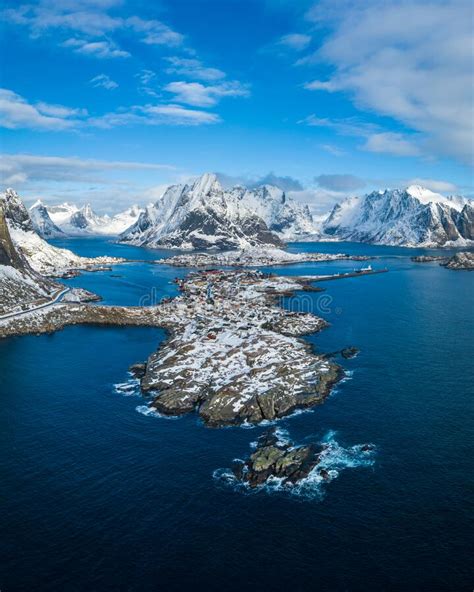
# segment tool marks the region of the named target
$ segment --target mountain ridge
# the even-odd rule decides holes
[[[283,237],[289,235],[296,228],[299,232],[312,230],[313,222],[309,210],[305,209],[286,197],[285,192],[273,186],[261,186],[254,190],[238,185],[225,190],[214,173],[206,173],[192,183],[179,184],[170,186],[161,197],[141,214],[136,223],[121,235],[120,241],[140,246],[189,249],[203,249],[207,248],[228,249],[262,245],[283,246]]]

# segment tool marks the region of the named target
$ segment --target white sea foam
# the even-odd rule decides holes
[[[374,462],[375,449],[371,446],[369,450],[365,450],[365,445],[361,444],[348,447],[344,447],[337,442],[335,438],[337,432],[330,430],[321,441],[326,447],[321,454],[320,461],[316,467],[309,473],[307,477],[296,484],[285,483],[282,478],[270,477],[265,484],[252,489],[249,485],[238,480],[230,469],[218,469],[214,471],[213,476],[215,480],[238,491],[249,493],[265,492],[269,494],[274,493],[281,493],[309,500],[320,500],[324,497],[326,485],[338,477],[342,471],[349,468],[368,467],[373,466]],[[282,430],[277,436],[282,443],[291,443],[287,430]],[[326,472],[324,478],[320,473],[322,469]],[[257,443],[253,442],[250,447],[255,448]]]
[[[140,394],[139,383],[140,385],[139,379],[132,378],[127,381],[122,383],[118,383],[114,384],[114,392],[121,395],[126,396],[135,396]]]
[[[179,419],[179,416],[171,416],[162,414],[158,412],[158,411],[147,405],[140,405],[135,408],[137,412],[145,416],[150,417],[161,418],[159,419],[175,420]]]

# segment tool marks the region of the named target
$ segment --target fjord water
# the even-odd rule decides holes
[[[473,471],[473,397],[474,273],[449,271],[434,264],[412,264],[410,256],[422,251],[346,244],[298,244],[291,249],[339,251],[380,255],[372,264],[375,268],[388,267],[390,273],[326,282],[323,293],[302,293],[283,303],[296,310],[309,309],[331,321],[331,328],[308,338],[317,350],[329,352],[353,344],[361,349],[360,356],[342,363],[352,374],[321,407],[279,422],[296,442],[318,441],[332,431],[341,447],[369,441],[377,446],[374,466],[348,469],[312,496],[301,498],[277,492],[242,493],[212,478],[215,471],[248,454],[250,444],[265,428],[207,429],[193,416],[172,420],[143,415],[135,409],[143,404],[141,397],[117,395],[112,385],[127,380],[127,366],[146,357],[165,336],[159,329],[71,327],[52,335],[22,337],[0,341],[1,401],[0,411],[1,537],[0,589],[7,591],[172,590],[417,590],[471,590],[473,581],[469,566],[473,526],[470,487]],[[67,282],[100,292],[107,304],[146,304],[176,293],[172,278],[187,271],[140,262],[114,267],[112,272],[86,274]],[[64,242],[81,254],[112,254],[144,260],[165,254],[115,245],[96,238]],[[273,269],[280,274],[316,274],[351,270],[356,264],[347,261],[328,264],[304,264]]]

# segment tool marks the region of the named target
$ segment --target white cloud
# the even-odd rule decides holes
[[[175,31],[160,21],[156,20],[145,20],[135,16],[133,16],[124,21],[125,25],[132,28],[136,33],[144,33],[144,36],[140,38],[142,42],[149,45],[163,45],[173,47],[181,45],[184,39],[183,35]]]
[[[80,121],[77,117],[87,115],[84,110],[70,108],[57,105],[52,105],[42,102],[35,104],[28,103],[24,98],[12,91],[7,89],[0,89],[0,126],[10,129],[19,129],[24,128],[40,130],[68,130],[77,126]]]
[[[435,192],[448,193],[454,193],[458,191],[458,187],[457,185],[447,181],[430,179],[424,178],[413,178],[403,182],[403,185],[407,186],[414,185],[418,185],[429,189]]]
[[[340,148],[331,144],[324,144],[320,146],[322,149],[331,154],[338,157],[342,156],[346,154],[346,152]]]
[[[16,184],[21,178],[21,182],[53,181],[58,182],[105,182],[104,178],[100,176],[108,172],[121,171],[167,171],[175,169],[168,165],[127,161],[109,161],[71,157],[43,156],[24,154],[2,154],[0,158],[0,176],[4,185]]]
[[[317,186],[334,191],[353,191],[367,186],[367,182],[366,180],[351,174],[323,174],[315,177],[314,181],[319,185]]]
[[[186,108],[180,105],[174,104],[168,104],[164,105],[150,106],[145,108],[144,112],[148,117],[148,121],[152,124],[166,124],[173,125],[192,126],[217,123],[221,121],[220,117],[217,114],[193,109]]]
[[[190,77],[198,80],[209,81],[219,80],[225,77],[225,73],[218,69],[204,66],[200,60],[173,56],[164,59],[171,65],[165,70],[169,74],[176,74],[182,76]]]
[[[282,36],[278,42],[279,45],[289,48],[296,51],[301,51],[307,48],[311,41],[311,36],[304,34],[293,33]]]
[[[316,189],[308,188],[301,191],[292,191],[287,194],[300,203],[308,206],[314,218],[321,220],[326,217],[328,213],[333,207],[337,203],[343,200],[348,195],[345,193],[319,188]]]
[[[382,133],[377,133],[368,136],[365,143],[361,146],[364,150],[377,153],[387,153],[399,156],[415,156],[420,155],[420,149],[412,142],[404,137],[402,134],[389,132]]]
[[[90,80],[90,84],[95,87],[100,87],[104,88],[108,90],[112,90],[118,88],[119,85],[114,81],[106,74],[101,74],[96,76]]]
[[[330,92],[334,92],[340,89],[335,81],[323,81],[315,80],[304,84],[304,88],[308,90],[324,90]]]
[[[337,2],[322,0],[308,14],[308,18],[319,26],[331,28],[330,33],[317,52],[305,57],[300,63],[325,63],[334,66],[334,74],[327,82],[313,81],[313,88],[332,91],[341,90],[351,93],[358,107],[391,117],[423,136],[425,151],[454,157],[464,162],[473,162],[474,102],[472,76],[473,69],[472,36],[473,6],[471,0],[384,0],[362,0]],[[376,147],[388,138],[375,138],[368,144]],[[395,140],[400,151],[413,152]]]
[[[135,16],[120,16],[116,14],[117,8],[123,8],[123,2],[116,0],[93,1],[89,0],[64,0],[60,2],[51,0],[40,0],[35,4],[28,4],[4,10],[0,13],[5,22],[28,28],[33,38],[42,36],[53,29],[65,32],[72,32],[89,38],[79,44],[75,51],[88,55],[97,55],[101,57],[126,57],[129,53],[115,47],[113,43],[106,37],[117,32],[133,34],[142,42],[149,45],[162,45],[172,47],[180,46],[184,39],[182,35],[156,19],[148,20]],[[74,47],[73,43],[62,45],[68,47]],[[110,9],[115,9],[115,13],[110,13]]]
[[[77,129],[98,128],[108,129],[120,126],[135,125],[164,125],[193,126],[219,123],[222,119],[216,114],[211,112],[192,109],[173,103],[167,103],[152,105],[135,105],[98,116],[90,116],[85,109],[78,109],[57,105],[53,105],[42,102],[31,104],[24,98],[10,90],[0,88],[0,126],[9,129],[30,129],[44,131],[60,131]]]
[[[245,97],[249,95],[248,89],[240,83],[236,81],[207,86],[197,82],[192,82],[179,81],[170,83],[163,89],[175,95],[174,101],[194,106],[203,107],[211,107],[217,104],[223,97],[233,97],[240,96]]]
[[[121,126],[136,125],[165,125],[188,126],[194,126],[219,123],[221,120],[217,114],[205,111],[187,108],[177,104],[169,103],[171,104],[165,104],[138,106],[133,106],[125,111],[120,111],[113,113],[109,113],[102,116],[91,119],[88,123],[95,127],[107,129]]]
[[[419,138],[413,135],[409,136],[400,133],[384,131],[377,125],[354,118],[336,119],[320,118],[313,114],[297,122],[313,127],[317,127],[333,129],[337,133],[341,135],[365,138],[365,142],[359,147],[366,151],[391,154],[397,156],[416,156],[421,155],[421,151],[419,147]]]
[[[130,57],[130,53],[120,49],[113,43],[109,41],[95,41],[91,42],[81,39],[71,38],[62,43],[62,47],[72,47],[76,53],[97,58],[123,58]]]

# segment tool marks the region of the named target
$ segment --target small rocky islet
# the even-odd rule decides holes
[[[427,263],[436,262],[440,265],[448,269],[470,271],[474,270],[474,252],[470,251],[457,252],[452,256],[442,256],[422,255],[411,257],[411,261],[418,263]]]
[[[290,489],[311,477],[318,483],[331,481],[338,473],[340,469],[349,466],[362,466],[371,464],[375,450],[375,446],[369,443],[356,445],[348,449],[343,449],[333,441],[312,442],[307,444],[296,445],[286,436],[282,438],[277,428],[273,427],[260,436],[254,446],[253,451],[246,460],[237,459],[233,461],[231,469],[220,473],[228,481],[238,483],[252,489],[259,489],[271,483],[276,483],[283,489]],[[353,459],[351,464],[338,457],[338,449]]]

